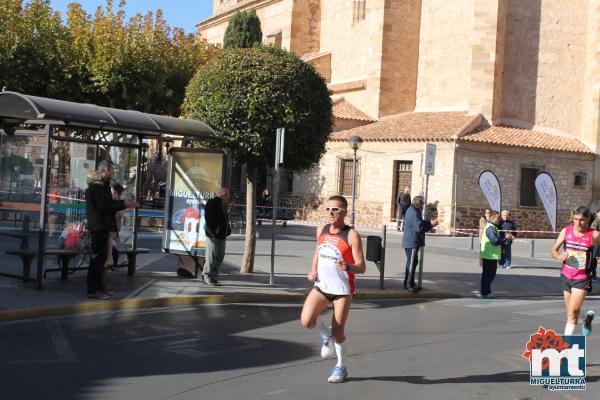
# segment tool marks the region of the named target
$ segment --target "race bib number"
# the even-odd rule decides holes
[[[570,267],[575,269],[582,270],[586,268],[586,252],[573,250],[568,250],[568,256],[566,260],[566,265]]]

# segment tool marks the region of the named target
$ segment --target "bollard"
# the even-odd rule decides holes
[[[469,234],[470,240],[470,250],[474,250],[474,236],[473,234]]]
[[[384,280],[385,254],[386,229],[386,225],[382,225],[382,236],[367,236],[366,255],[366,261],[373,261],[379,270],[380,274],[380,290],[383,290]]]
[[[382,247],[381,251],[380,272],[380,280],[379,289],[382,290],[384,289],[384,279],[385,263],[386,241],[386,233],[387,227],[384,223],[384,225],[382,225]]]
[[[533,239],[531,239],[530,244],[530,257],[533,258],[535,257],[534,253],[535,245],[535,240]]]

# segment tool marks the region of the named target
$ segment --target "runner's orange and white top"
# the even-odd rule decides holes
[[[318,275],[315,284],[322,292],[335,295],[347,295],[354,294],[355,290],[355,273],[340,269],[338,262],[343,260],[346,264],[354,264],[355,262],[348,241],[348,235],[351,229],[351,226],[344,226],[338,234],[334,234],[330,233],[330,224],[325,225],[321,234],[318,239],[317,246],[318,261],[317,262],[317,271]]]

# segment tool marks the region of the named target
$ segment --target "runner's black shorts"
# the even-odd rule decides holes
[[[564,291],[571,293],[571,288],[586,290],[588,294],[592,292],[592,283],[591,279],[579,280],[573,280],[566,278],[562,273],[560,277],[561,279],[561,285]]]
[[[346,297],[351,295],[340,295],[327,293],[322,291],[318,286],[314,286],[314,289],[323,295],[328,301],[332,302],[338,299]]]

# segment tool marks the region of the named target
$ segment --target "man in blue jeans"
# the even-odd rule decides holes
[[[501,213],[500,234],[500,238],[503,240],[501,246],[501,257],[499,263],[500,267],[507,269],[511,269],[511,254],[512,238],[516,237],[516,233],[517,227],[515,223],[510,219],[510,214],[509,210],[503,210]],[[507,234],[510,234],[510,239],[507,238]]]
[[[225,188],[220,188],[217,192],[217,196],[207,201],[205,208],[205,232],[207,240],[206,253],[206,259],[203,271],[203,282],[212,286],[218,286],[219,270],[225,255],[226,239],[231,233],[231,229],[228,218],[228,211],[229,191]]]
[[[415,283],[415,271],[418,264],[418,255],[419,249],[425,245],[425,233],[431,230],[438,223],[437,219],[429,221],[423,220],[422,213],[424,205],[424,198],[421,196],[416,196],[413,200],[411,206],[407,209],[404,220],[403,246],[407,257],[405,269],[404,289],[413,292],[417,290]]]

